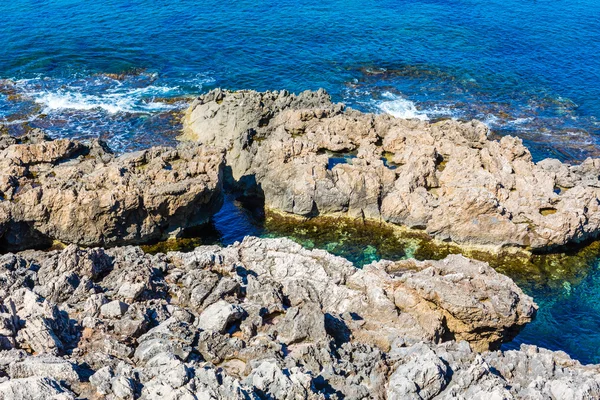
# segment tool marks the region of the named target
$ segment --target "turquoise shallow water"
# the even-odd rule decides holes
[[[255,2],[246,0],[232,2],[179,0],[167,2],[144,0],[14,0],[0,4],[0,128],[18,135],[29,127],[41,127],[57,137],[102,137],[118,150],[173,143],[179,128],[177,111],[185,107],[185,98],[219,86],[231,89],[327,89],[335,99],[362,110],[419,118],[479,118],[487,123],[496,135],[517,134],[525,140],[537,160],[549,156],[575,161],[598,153],[600,126],[600,5],[597,0],[491,0],[483,2],[472,0],[360,1],[356,0]],[[565,351],[586,362],[600,362],[600,351],[597,347],[600,325],[597,302],[600,296],[595,260],[570,287],[522,284],[542,306],[539,320],[528,327],[518,339]],[[239,218],[223,233],[227,238],[254,232]],[[351,241],[337,250],[352,248]]]
[[[584,363],[600,363],[600,356],[598,346],[600,342],[600,297],[599,293],[600,281],[600,268],[596,259],[576,283],[565,282],[561,285],[554,285],[549,287],[544,285],[527,285],[523,282],[517,281],[524,290],[533,296],[540,307],[536,320],[525,328],[514,342],[505,345],[505,348],[517,348],[520,343],[532,343],[555,350],[562,350]]]
[[[540,255],[535,257],[536,267],[526,270],[503,267],[502,272],[511,276],[523,290],[534,298],[539,307],[536,320],[526,326],[513,341],[504,345],[503,349],[517,349],[522,343],[533,344],[554,350],[561,350],[584,363],[600,363],[600,351],[598,347],[600,340],[600,245],[594,244],[582,249],[573,249],[563,254],[546,256]],[[421,259],[444,258],[443,251],[435,253],[414,251],[420,244],[414,240],[396,240],[390,229],[378,229],[372,226],[365,228],[358,224],[330,221],[320,223],[300,222],[296,219],[269,222],[260,207],[247,208],[236,200],[233,195],[228,195],[223,207],[210,224],[192,232],[193,241],[182,246],[191,249],[200,244],[215,244],[228,245],[241,240],[247,235],[263,237],[289,237],[308,248],[320,248],[350,260],[359,267],[380,259],[398,260],[410,257]],[[168,247],[158,250],[167,251]]]

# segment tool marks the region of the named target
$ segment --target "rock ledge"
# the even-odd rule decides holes
[[[388,115],[365,114],[333,103],[323,90],[296,95],[285,92],[224,91],[216,89],[200,97],[191,104],[184,118],[184,138],[225,147],[232,180],[248,195],[263,196],[267,207],[289,213],[306,216],[336,214],[373,219],[420,229],[439,239],[468,245],[525,247],[533,249],[546,249],[596,238],[600,230],[600,159],[589,159],[578,165],[568,165],[550,158],[534,164],[530,153],[518,138],[507,136],[498,141],[488,139],[488,128],[482,123],[447,120],[434,123],[416,120],[401,120]]]
[[[6,136],[0,136],[0,250],[9,251],[50,246],[54,240],[88,246],[100,245],[104,246],[146,242],[175,235],[182,229],[207,222],[210,216],[220,209],[222,202],[222,178],[224,154],[221,150],[187,143],[176,148],[153,148],[116,157],[100,140],[87,144],[65,139],[51,140],[37,130],[28,136],[17,138]]]

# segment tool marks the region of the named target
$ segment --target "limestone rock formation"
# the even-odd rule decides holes
[[[456,255],[440,261],[379,261],[359,270],[344,259],[320,250],[307,250],[287,239],[248,238],[229,247],[202,246],[189,253],[145,254],[137,247],[81,249],[74,245],[54,252],[29,251],[0,257],[0,318],[1,322],[0,389],[1,399],[74,398],[142,399],[394,399],[493,398],[494,394],[503,398],[593,398],[600,395],[600,367],[582,365],[563,354],[530,347],[508,352],[486,351],[507,340],[535,315],[536,305],[511,280],[482,263]]]
[[[518,138],[507,136],[498,141],[488,139],[488,128],[478,121],[464,122],[449,120],[432,123],[427,121],[398,119],[388,115],[365,114],[333,103],[323,90],[295,95],[285,91],[260,93],[252,91],[229,92],[218,89],[201,96],[191,104],[184,118],[184,138],[225,147],[232,180],[249,195],[263,195],[267,207],[299,215],[336,214],[374,219],[425,230],[432,236],[462,244],[489,246],[520,246],[536,249],[553,247],[597,237],[600,230],[600,160],[590,158],[579,165],[567,165],[551,158],[534,164],[530,153]]]
[[[174,148],[153,148],[120,156],[114,156],[102,142],[96,141],[88,145],[67,139],[50,140],[37,130],[28,136],[20,138],[4,136],[0,139],[0,248],[7,251],[47,246],[55,240],[89,246],[137,243],[176,234],[181,229],[203,223],[222,205],[222,180],[223,154],[221,150],[189,144]]]

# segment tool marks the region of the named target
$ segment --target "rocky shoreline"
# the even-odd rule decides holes
[[[222,200],[223,150],[191,144],[183,144],[177,148],[155,147],[147,150],[116,156],[100,140],[87,144],[70,140],[50,140],[38,129],[22,137],[1,136],[0,144],[0,250],[7,251],[49,247],[55,241],[90,246],[109,246],[142,243],[175,235],[184,228],[199,225],[208,221],[211,216],[221,208]]]
[[[38,130],[21,137],[0,136],[0,355],[0,399],[455,399],[563,399],[600,398],[600,365],[582,365],[565,354],[525,345],[519,350],[501,352],[498,347],[511,339],[536,316],[537,305],[511,280],[485,263],[453,254],[439,260],[376,261],[357,269],[350,261],[321,250],[308,250],[288,239],[247,238],[228,247],[200,246],[191,251],[146,253],[137,245],[180,235],[183,229],[200,226],[220,209],[226,187],[235,189],[244,198],[263,199],[267,208],[300,216],[333,215],[411,226],[437,239],[478,246],[547,249],[596,237],[600,224],[598,208],[599,160],[590,160],[573,167],[551,159],[536,164],[517,138],[488,141],[486,127],[476,122],[445,121],[431,124],[360,113],[332,103],[323,91],[292,95],[285,92],[225,92],[218,89],[197,99],[186,113],[184,137],[195,140],[172,148],[159,147],[116,156],[100,141],[51,140]],[[58,242],[68,245],[60,250],[40,251]]]
[[[498,141],[488,139],[488,127],[477,121],[463,122],[448,120],[432,123],[426,121],[397,119],[388,115],[365,114],[332,102],[325,91],[306,92],[296,95],[284,92],[225,91],[218,89],[199,97],[192,104],[185,115],[183,138],[225,148],[231,182],[248,195],[264,197],[266,207],[303,216],[337,215],[378,220],[424,230],[432,236],[464,245],[479,245],[497,249],[504,246],[515,246],[537,250],[554,248],[596,238],[600,229],[600,159],[588,159],[579,165],[569,165],[550,158],[534,164],[530,153],[518,138],[507,136]]]
[[[73,245],[55,252],[30,251],[1,256],[3,312],[0,397],[30,399],[39,398],[178,399],[207,398],[222,399],[315,399],[572,398],[593,398],[600,395],[600,366],[582,366],[565,354],[523,345],[520,351],[487,351],[510,338],[535,315],[536,305],[508,278],[496,272],[486,264],[455,255],[436,262],[380,261],[357,270],[349,261],[320,250],[309,251],[287,239],[248,239],[228,247],[202,246],[190,253],[144,254],[138,247],[80,249]]]

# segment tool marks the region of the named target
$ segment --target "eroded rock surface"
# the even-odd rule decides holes
[[[154,148],[117,157],[98,140],[88,145],[67,139],[50,140],[38,130],[28,136],[20,138],[0,136],[0,248],[5,251],[46,246],[55,240],[89,246],[135,243],[169,236],[186,227],[201,224],[220,208],[222,201],[221,195],[223,154],[221,150],[195,145],[183,145],[176,148]]]
[[[217,89],[196,99],[187,111],[184,122],[184,137],[206,144],[223,146],[228,150],[227,161],[237,185],[251,194],[261,194],[269,208],[300,215],[337,214],[375,219],[421,229],[438,238],[464,244],[495,246],[507,245],[540,248],[547,248],[597,237],[600,229],[600,159],[589,159],[578,165],[567,165],[551,158],[534,164],[530,153],[518,138],[507,136],[498,141],[488,139],[488,129],[480,121],[462,122],[450,120],[432,123],[426,121],[397,119],[388,115],[365,114],[333,103],[324,91],[290,94],[284,91],[259,93],[251,91],[230,92]]]
[[[55,252],[30,251],[0,256],[0,289],[1,305],[0,398],[15,399],[49,398],[166,399],[373,399],[495,398],[523,398],[591,398],[600,395],[600,369],[596,366],[582,366],[565,355],[529,347],[510,352],[486,351],[509,338],[535,315],[536,305],[509,278],[497,273],[486,264],[455,255],[440,261],[379,261],[359,270],[344,259],[320,250],[309,251],[289,240],[248,238],[229,247],[203,246],[189,253],[145,254],[137,247],[81,249],[73,245]]]

